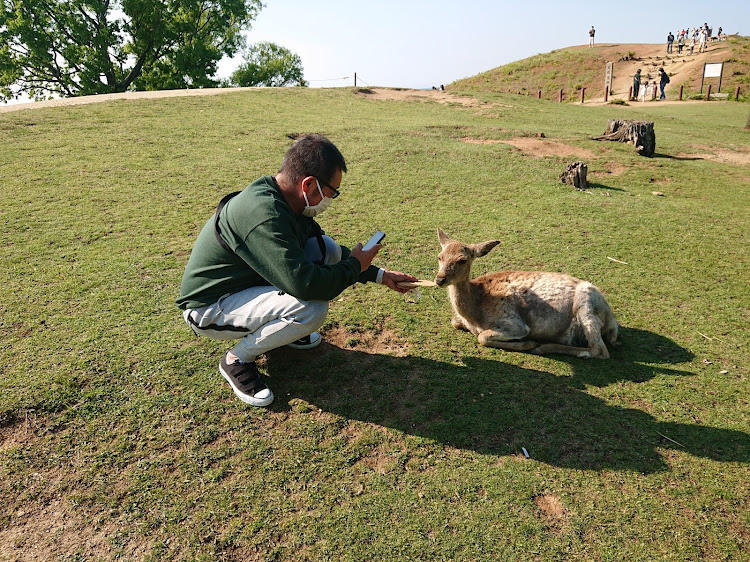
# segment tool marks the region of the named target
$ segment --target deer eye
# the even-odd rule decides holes
[[[459,260],[456,262],[460,265],[462,265],[466,264],[468,260],[465,258]]]

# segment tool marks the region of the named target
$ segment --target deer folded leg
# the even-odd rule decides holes
[[[609,307],[599,293],[592,290],[591,295],[578,312],[578,319],[583,330],[588,344],[588,349],[590,353],[590,357],[605,359],[609,358],[609,353],[602,337],[602,332],[605,324],[602,320],[596,313],[596,302],[600,299],[608,310]],[[612,329],[608,324],[607,329]]]
[[[464,322],[461,318],[457,316],[453,316],[452,320],[451,321],[453,327],[458,330],[469,331],[471,330],[466,326]]]
[[[592,349],[583,347],[577,347],[560,344],[549,343],[547,344],[542,344],[529,351],[533,354],[540,355],[554,353],[569,355],[581,358],[587,358],[594,357],[607,358],[602,356],[593,355]]]
[[[538,346],[537,342],[525,340],[520,341],[516,340],[510,341],[507,334],[493,330],[483,330],[478,336],[479,343],[484,346],[497,348],[509,351],[525,351],[530,350]]]

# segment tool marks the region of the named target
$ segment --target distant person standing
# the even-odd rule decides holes
[[[643,88],[641,90],[641,101],[645,103],[647,95],[648,95],[650,89],[649,82],[645,81]]]
[[[677,41],[678,49],[678,55],[682,54],[682,51],[684,47],[685,43],[685,36],[684,34],[680,34]]]
[[[632,96],[634,100],[638,100],[641,84],[641,69],[638,69],[633,78],[633,94]]]
[[[593,49],[595,42],[595,30],[593,25],[592,25],[590,30],[589,31],[589,47]]]
[[[671,31],[670,31],[667,37],[667,44],[666,53],[668,54],[672,53],[673,49],[674,36]]]
[[[660,91],[660,95],[659,99],[662,100],[666,99],[665,93],[665,89],[666,85],[670,82],[670,78],[664,70],[665,69],[661,68],[659,70],[660,77],[659,84]]]
[[[707,32],[705,29],[701,29],[699,33],[699,53],[701,53],[705,51],[706,50]]]

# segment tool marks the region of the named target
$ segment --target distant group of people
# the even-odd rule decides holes
[[[641,69],[638,69],[633,78],[633,99],[644,102],[648,99],[653,99],[656,95],[656,90],[657,84],[655,80],[651,85],[647,79],[642,85],[641,82]],[[670,82],[670,78],[663,68],[659,68],[659,90],[660,94],[659,99],[662,100],[666,99],[665,90],[666,85]]]
[[[706,50],[708,42],[711,40],[713,28],[709,27],[706,22],[700,27],[696,28],[694,27],[689,30],[683,29],[678,32],[676,40],[677,46],[677,54],[681,55],[685,46],[688,45],[688,53],[692,55],[697,44],[698,52],[701,53]],[[673,45],[675,42],[675,35],[670,31],[667,37],[667,42],[666,53],[669,54],[673,53]],[[720,26],[716,37],[720,39],[723,35],[723,31]]]

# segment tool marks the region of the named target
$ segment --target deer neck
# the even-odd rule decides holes
[[[469,280],[465,280],[448,286],[448,292],[451,303],[456,313],[465,318],[470,319],[476,317],[477,304],[475,295]]]

